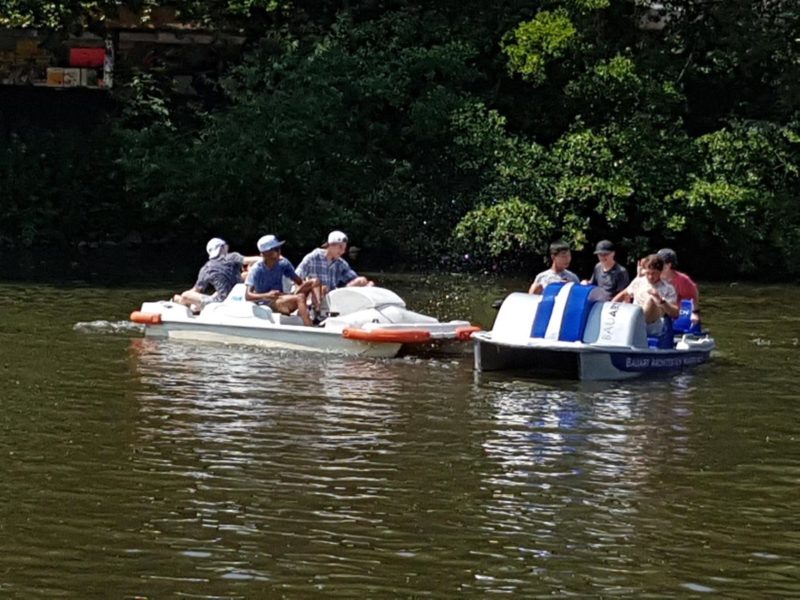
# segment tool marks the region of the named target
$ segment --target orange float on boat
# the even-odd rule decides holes
[[[162,324],[161,315],[157,313],[149,313],[138,311],[133,311],[130,316],[130,321],[137,323],[149,325],[153,325]]]
[[[456,328],[455,332],[457,340],[464,341],[470,341],[472,334],[481,331],[481,327],[477,326],[470,325]]]
[[[430,341],[432,335],[429,331],[421,329],[380,329],[366,330],[358,328],[345,328],[342,333],[342,336],[347,339],[377,343],[422,343]]]

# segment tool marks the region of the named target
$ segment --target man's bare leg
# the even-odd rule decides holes
[[[312,326],[313,323],[310,317],[306,303],[306,298],[305,294],[287,294],[281,296],[275,300],[275,307],[278,312],[288,315],[296,310],[306,326]]]

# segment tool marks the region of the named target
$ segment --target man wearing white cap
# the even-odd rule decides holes
[[[207,243],[206,248],[209,259],[199,271],[197,280],[193,288],[173,297],[173,301],[190,306],[195,313],[211,302],[219,302],[224,301],[231,289],[241,281],[242,266],[256,263],[260,257],[256,256],[244,256],[235,252],[229,252],[227,243],[223,239],[214,237]]]
[[[335,288],[347,286],[371,286],[375,284],[365,277],[358,275],[342,257],[346,251],[348,240],[346,234],[341,231],[335,230],[328,235],[327,243],[309,253],[303,258],[298,267],[297,272],[300,277],[305,279],[312,278],[318,279],[322,286],[322,295]]]
[[[275,311],[288,315],[297,310],[305,325],[309,326],[313,324],[306,301],[308,294],[316,282],[311,280],[304,282],[297,274],[292,264],[280,254],[280,248],[286,242],[278,240],[274,235],[264,235],[258,241],[258,249],[261,253],[262,260],[249,270],[247,277],[245,299],[265,304]],[[298,287],[294,293],[283,293],[283,280],[284,276],[293,281]]]

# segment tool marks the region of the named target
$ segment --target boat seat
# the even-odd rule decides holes
[[[228,302],[226,301],[219,303],[213,303],[206,305],[201,314],[207,319],[217,317],[225,317],[241,319],[255,317],[262,320],[274,321],[274,313],[269,307],[260,305],[247,301],[236,301]]]
[[[562,341],[573,342],[582,340],[592,306],[602,298],[602,293],[597,286],[558,282],[546,286],[543,292],[541,301],[538,307],[531,331],[531,337]]]
[[[692,312],[694,311],[694,303],[692,299],[683,299],[680,304],[678,317],[673,321],[673,329],[675,333],[681,334],[688,333],[697,334],[701,333],[702,328],[700,322],[693,323],[691,319]]]
[[[237,283],[231,290],[226,298],[225,297],[224,303],[238,302],[242,302],[246,301],[245,298],[246,287],[244,283]]]
[[[664,316],[662,320],[663,322],[663,327],[661,333],[657,336],[648,336],[648,346],[651,348],[666,349],[670,349],[674,348],[674,338],[673,321],[669,316]]]
[[[532,328],[530,337],[535,338],[545,338],[554,310],[557,296],[566,284],[562,283],[552,283],[545,287],[542,293],[542,298],[537,308]]]
[[[570,291],[564,310],[558,339],[562,341],[581,341],[591,308],[595,302],[597,286],[589,285],[575,285]]]
[[[541,294],[534,295],[521,292],[514,292],[505,298],[498,311],[492,329],[492,335],[494,339],[502,340],[508,343],[526,343],[531,336],[534,321],[542,298]]]
[[[304,325],[302,318],[295,312],[290,315],[278,314],[281,325],[297,325],[301,326]]]
[[[648,343],[643,310],[640,306],[628,303],[606,301],[596,303],[592,306],[583,336],[583,343],[601,346],[648,348]]]

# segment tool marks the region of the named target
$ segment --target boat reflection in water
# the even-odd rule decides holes
[[[625,385],[575,384],[569,390],[528,382],[483,378],[479,382],[496,422],[483,441],[483,450],[497,468],[483,473],[482,487],[492,493],[484,508],[489,529],[486,533],[492,541],[481,550],[490,558],[502,547],[504,560],[488,559],[476,585],[488,592],[525,592],[518,584],[532,572],[545,579],[552,573],[593,569],[610,585],[634,577],[662,533],[652,529],[653,516],[648,513],[648,505],[659,500],[647,497],[664,463],[690,451],[684,429],[692,414],[686,393],[691,387],[691,376],[683,376],[663,385],[662,399],[643,393],[647,387],[640,382]],[[597,561],[598,551],[614,546],[614,553],[605,560]],[[518,569],[508,569],[508,553],[515,554],[521,565]],[[576,581],[573,591],[583,589]]]
[[[396,417],[393,400],[403,390],[403,382],[397,378],[397,369],[387,369],[387,361],[311,354],[233,345],[193,344],[174,344],[159,340],[137,339],[131,341],[131,354],[141,381],[148,391],[141,393],[139,405],[152,416],[169,416],[165,423],[158,423],[159,432],[171,426],[190,427],[196,436],[224,440],[227,436],[279,427],[290,410],[292,422],[305,413],[309,424],[319,428],[320,435],[326,433],[326,428],[353,420],[387,425]]]
[[[430,489],[449,484],[440,471],[447,447],[441,439],[463,439],[464,429],[438,416],[448,404],[440,395],[462,378],[467,390],[471,376],[467,360],[457,370],[451,363],[410,358],[378,360],[209,344],[177,344],[158,340],[138,339],[131,342],[130,357],[141,384],[134,403],[139,412],[133,435],[133,467],[148,474],[148,512],[140,529],[155,532],[149,536],[160,552],[181,554],[174,571],[199,582],[194,592],[225,597],[236,594],[223,586],[208,588],[208,581],[219,583],[220,578],[261,579],[280,572],[283,584],[307,590],[318,573],[349,577],[356,582],[371,581],[366,565],[397,561],[397,552],[414,548],[407,535],[397,535],[413,526],[414,508],[420,501],[448,502],[448,496]],[[442,434],[432,436],[431,427],[442,427]]]

